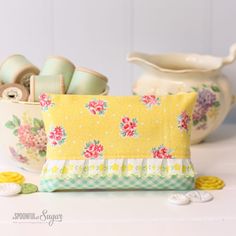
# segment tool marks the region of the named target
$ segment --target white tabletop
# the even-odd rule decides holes
[[[225,181],[226,185],[223,190],[211,191],[214,196],[214,200],[207,203],[193,203],[183,206],[175,206],[168,204],[167,199],[172,192],[168,191],[95,191],[73,192],[38,193],[27,195],[21,195],[13,197],[0,197],[0,235],[29,235],[33,233],[34,236],[51,231],[50,235],[64,235],[69,232],[72,235],[104,235],[110,235],[114,236],[119,235],[172,235],[176,236],[181,235],[225,235],[230,236],[236,235],[236,124],[227,124],[220,128],[208,138],[206,142],[192,147],[192,158],[195,168],[199,175],[214,175],[220,177]],[[45,208],[50,215],[55,214],[62,214],[62,222],[56,222],[51,227],[47,224],[39,220],[34,223],[25,223],[26,219],[14,224],[12,218],[15,213],[34,213],[39,216]],[[38,184],[39,175],[25,172],[14,167],[4,154],[1,153],[0,170],[15,170],[19,171],[25,175],[28,182],[32,182]]]

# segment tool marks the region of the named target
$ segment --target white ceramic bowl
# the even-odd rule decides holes
[[[8,152],[18,166],[30,171],[40,171],[43,164],[45,160],[46,152],[46,146],[47,142],[46,135],[44,129],[44,125],[42,119],[40,105],[35,103],[21,102],[13,102],[6,100],[0,100],[0,111],[1,115],[0,124],[0,142],[3,149]]]
[[[13,159],[18,166],[26,170],[36,172],[40,172],[41,169],[45,161],[46,155],[46,149],[47,139],[42,118],[41,111],[39,103],[21,102],[14,102],[6,100],[0,100],[0,112],[1,116],[0,121],[0,143],[5,152],[10,154],[9,156]],[[107,95],[109,91],[109,87],[107,87],[105,91],[100,95]]]

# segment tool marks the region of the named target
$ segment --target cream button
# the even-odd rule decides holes
[[[172,204],[179,205],[186,205],[190,203],[190,199],[186,196],[184,195],[186,194],[176,193],[174,194],[173,194],[168,198],[168,202]]]
[[[187,193],[186,194],[185,196],[192,202],[207,202],[212,200],[213,199],[213,195],[211,193],[204,191],[191,191]]]
[[[13,183],[0,183],[0,196],[12,196],[17,194],[21,192],[21,186],[19,184]]]

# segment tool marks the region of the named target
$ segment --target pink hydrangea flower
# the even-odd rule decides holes
[[[35,144],[34,135],[31,130],[31,126],[27,124],[28,125],[20,125],[18,128],[18,135],[20,143],[26,147],[27,148],[31,148],[35,147]]]

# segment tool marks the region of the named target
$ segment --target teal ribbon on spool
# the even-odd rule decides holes
[[[42,93],[59,94],[65,94],[65,92],[64,79],[62,75],[48,76],[44,76],[38,75],[40,76],[32,76],[30,80],[30,101],[34,102],[38,102],[39,101],[39,97]]]
[[[74,64],[67,59],[66,58],[57,56],[58,57],[50,57],[46,60],[42,69],[40,73],[41,76],[55,75],[59,75],[59,74],[63,75],[65,87],[65,91],[67,91],[71,81],[75,68]]]
[[[20,55],[13,55],[9,57],[1,64],[0,69],[0,79],[3,83],[7,84],[12,83],[17,83],[22,85],[29,89],[29,83],[31,75],[35,75],[39,74],[39,69],[26,59],[24,56]]]
[[[94,95],[103,93],[106,89],[108,79],[103,75],[99,73],[86,68],[78,67],[75,71],[72,78],[69,88],[67,92],[69,94],[75,94]]]

